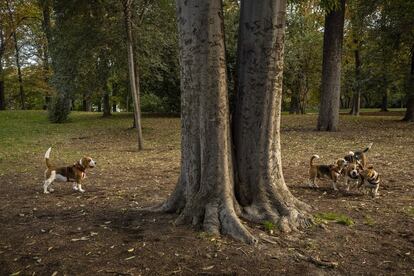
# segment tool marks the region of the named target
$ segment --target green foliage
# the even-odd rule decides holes
[[[315,215],[315,219],[316,223],[322,223],[325,221],[333,221],[339,224],[345,225],[348,226],[352,226],[354,223],[354,221],[350,218],[343,214],[339,214],[332,212],[328,212],[324,213],[320,213]]]
[[[263,221],[263,223],[262,223],[266,231],[269,232],[273,231],[276,227],[271,221]]]
[[[157,96],[153,94],[145,94],[141,96],[141,111],[144,112],[156,112],[160,113],[165,112],[164,106],[164,102]]]

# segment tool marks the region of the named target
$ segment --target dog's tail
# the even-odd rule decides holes
[[[50,157],[51,147],[49,148],[48,149],[45,154],[45,161],[47,168],[49,168],[50,169],[52,165],[51,164],[49,160]]]
[[[310,164],[311,168],[313,165],[313,161],[315,158],[318,159],[320,158],[319,155],[313,155],[310,159]]]
[[[364,153],[369,151],[373,144],[374,143],[370,143],[363,151]]]

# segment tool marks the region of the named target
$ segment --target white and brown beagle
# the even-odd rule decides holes
[[[96,167],[96,161],[89,157],[84,157],[70,166],[64,167],[56,167],[52,165],[49,160],[50,156],[51,148],[49,148],[45,154],[45,160],[47,168],[45,172],[45,180],[43,185],[44,193],[46,194],[55,191],[50,187],[54,180],[65,182],[73,182],[73,189],[81,192],[85,192],[81,185],[81,181],[86,177],[86,169]]]

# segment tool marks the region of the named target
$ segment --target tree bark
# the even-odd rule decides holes
[[[414,121],[414,43],[411,49],[411,65],[410,76],[407,94],[407,103],[406,107],[407,107],[405,115],[403,119],[402,118],[403,121],[412,122]]]
[[[131,5],[133,0],[123,0],[124,15],[126,32],[127,34],[127,42],[128,66],[130,81],[130,88],[133,99],[134,107],[134,116],[135,122],[134,124],[137,131],[137,136],[138,150],[142,150],[144,148],[143,143],[142,129],[141,118],[140,101],[139,88],[139,77],[135,59],[134,58],[134,49],[132,32],[131,11]]]
[[[320,100],[320,107],[317,126],[317,130],[322,131],[336,131],[338,127],[339,115],[340,90],[341,86],[341,61],[345,8],[345,0],[340,0],[340,4],[337,10],[330,11],[325,17],[325,26],[323,52],[322,85]]]
[[[3,64],[1,56],[0,57],[0,110],[5,110],[6,108],[5,99],[4,82]],[[0,46],[1,48],[1,44]]]
[[[361,70],[360,49],[360,45],[358,40],[355,40],[357,47],[354,51],[355,63],[355,83],[353,96],[352,103],[352,107],[350,113],[350,114],[355,116],[359,116],[360,110],[361,92],[360,88],[360,84],[361,74],[360,75]]]
[[[383,87],[383,93],[381,105],[381,109],[380,111],[384,112],[388,112],[388,107],[387,109],[388,103],[388,89],[387,87]]]
[[[103,117],[106,117],[111,116],[111,110],[110,101],[109,92],[107,88],[104,90],[103,101]]]
[[[39,4],[41,9],[42,9],[42,28],[46,38],[46,40],[43,46],[43,62],[44,80],[47,85],[49,82],[50,65],[49,64],[49,47],[51,39],[51,32],[50,9],[50,5],[49,0],[39,0]],[[48,109],[50,104],[51,99],[51,95],[47,92],[46,91],[44,109]]]
[[[285,1],[242,1],[241,8],[244,15],[240,20],[241,34],[241,41],[240,46],[238,88],[236,100],[236,108],[233,121],[236,176],[236,196],[243,209],[242,216],[247,219],[258,223],[268,220],[279,224],[280,228],[286,231],[299,228],[307,222],[304,210],[307,206],[295,198],[290,192],[285,183],[282,172],[280,138],[281,99],[282,91],[283,61],[285,15],[286,5]]]
[[[237,207],[234,194],[233,169],[231,151],[229,113],[225,56],[222,4],[220,0],[203,1],[199,0],[190,1],[177,0],[177,13],[180,49],[182,104],[181,110],[182,132],[181,174],[178,184],[169,199],[161,206],[160,210],[173,212],[179,210],[180,214],[176,222],[191,224],[202,227],[206,232],[228,234],[234,238],[252,244],[255,240],[236,215]]]
[[[243,242],[252,243],[256,241],[241,222],[238,216],[257,223],[269,220],[279,225],[281,229],[287,231],[308,225],[310,221],[304,210],[309,207],[293,197],[285,184],[281,168],[280,143],[280,127],[284,26],[286,1],[263,0],[259,2],[251,0],[242,1],[240,43],[236,110],[233,117],[234,137],[234,145],[231,144],[224,40],[223,19],[221,0],[195,1],[177,0],[177,9],[180,49],[182,104],[181,111],[181,172],[177,186],[171,195],[157,210],[181,213],[176,222],[201,226],[206,232],[226,234]]]
[[[7,5],[8,13],[11,24],[13,28],[12,36],[14,44],[15,52],[15,60],[18,73],[19,91],[20,100],[21,104],[21,109],[26,109],[25,96],[23,84],[23,79],[21,70],[20,57],[20,50],[18,45],[17,32],[17,26],[15,26],[15,24],[13,16],[13,12],[9,1],[6,1]]]

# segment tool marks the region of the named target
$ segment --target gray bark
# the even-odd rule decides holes
[[[290,192],[284,181],[282,170],[280,139],[280,128],[281,106],[285,17],[286,4],[284,0],[278,1],[264,0],[259,2],[251,0],[242,2],[241,7],[243,16],[240,20],[240,36],[241,40],[238,61],[239,65],[238,88],[236,102],[236,108],[233,121],[236,176],[236,196],[243,208],[242,216],[247,219],[258,223],[268,220],[278,224],[282,230],[288,231],[304,226],[308,221],[304,210],[308,207],[295,198]]]
[[[131,15],[131,5],[133,0],[124,0],[123,2],[125,25],[127,36],[127,42],[128,66],[130,81],[130,88],[133,99],[134,109],[134,116],[135,122],[134,124],[137,131],[138,146],[138,150],[142,150],[144,148],[143,143],[141,116],[140,103],[138,70],[137,70],[136,62],[134,59],[133,43]]]
[[[341,83],[341,60],[343,37],[345,6],[345,0],[340,0],[340,4],[337,10],[330,11],[325,17],[325,29],[324,34],[322,80],[319,115],[318,117],[317,130],[324,131],[336,131],[338,126],[339,116],[340,93]]]
[[[182,103],[181,112],[181,173],[177,186],[169,198],[155,210],[181,213],[176,222],[201,226],[206,232],[227,234],[236,239],[249,243],[257,241],[239,220],[239,216],[254,222],[262,222],[267,219],[277,223],[282,229],[287,231],[308,225],[310,221],[304,210],[307,206],[296,199],[289,191],[284,181],[281,167],[280,144],[280,114],[282,78],[284,24],[285,20],[285,1],[242,1],[241,36],[239,46],[238,92],[236,109],[234,116],[234,145],[231,144],[222,10],[221,0],[195,1],[177,0],[177,11],[180,51]]]
[[[236,214],[238,204],[235,200],[230,135],[229,111],[227,85],[223,23],[221,0],[204,1],[200,0],[191,1],[177,0],[177,13],[180,49],[182,104],[181,111],[182,127],[182,142],[181,177],[172,195],[159,209],[166,211],[181,211],[176,223],[186,223],[202,227],[205,231],[216,234],[220,232],[231,236],[236,239],[249,243],[256,241],[242,224]]]

